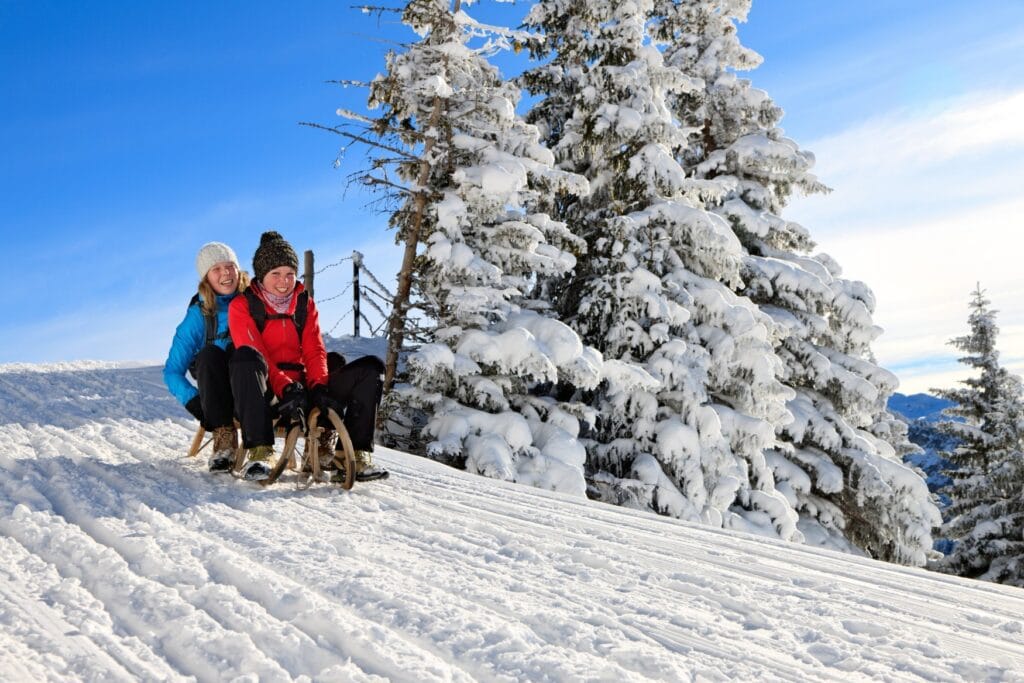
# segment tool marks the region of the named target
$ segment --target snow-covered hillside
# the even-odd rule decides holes
[[[394,476],[346,493],[330,487],[298,492],[289,479],[269,490],[205,470],[204,462],[182,459],[195,426],[162,387],[159,368],[100,363],[0,367],[0,667],[0,680],[211,680],[314,681],[629,680],[1024,680],[1024,591],[709,528],[461,473],[424,459],[382,449],[378,456]]]

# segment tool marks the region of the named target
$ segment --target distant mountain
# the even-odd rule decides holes
[[[941,451],[949,452],[956,447],[957,441],[953,436],[939,432],[935,424],[952,418],[942,415],[943,410],[954,405],[953,402],[923,393],[908,395],[896,393],[889,400],[888,405],[889,409],[904,419],[908,425],[908,437],[911,442],[923,449],[920,453],[907,454],[903,461],[922,470],[930,491],[937,494],[940,508],[944,509],[949,503],[948,498],[941,492],[952,480],[943,472],[951,468],[951,463],[940,456]],[[938,544],[937,549],[943,552],[948,552],[948,546]]]
[[[894,393],[888,402],[888,408],[892,411],[898,413],[909,421],[921,419],[932,423],[949,419],[941,414],[943,410],[954,405],[951,401],[923,393],[914,394],[910,396],[899,393]]]

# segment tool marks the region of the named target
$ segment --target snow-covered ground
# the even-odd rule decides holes
[[[195,426],[163,388],[159,368],[107,363],[77,363],[44,366],[0,365],[0,677],[3,681],[142,680],[488,681],[493,680],[615,681],[1024,680],[1024,591],[709,528],[472,476],[403,453],[380,449],[377,457],[394,476],[344,492],[330,487],[297,492],[289,478],[269,490],[205,470],[205,462],[183,458]]]

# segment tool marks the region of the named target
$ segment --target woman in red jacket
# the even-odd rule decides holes
[[[297,280],[298,258],[290,244],[276,231],[268,231],[263,234],[253,258],[254,282],[245,295],[236,297],[229,307],[228,322],[235,351],[232,363],[237,367],[232,376],[232,389],[249,461],[243,473],[247,479],[264,478],[269,472],[274,440],[274,421],[303,422],[311,407],[334,408],[343,419],[356,451],[356,479],[366,480],[386,476],[386,472],[372,466],[373,430],[382,390],[383,362],[378,358],[367,356],[346,365],[340,354],[330,354],[332,372],[328,373],[328,355],[324,345],[315,304]],[[326,429],[320,439],[320,452],[333,453],[338,436],[333,429]],[[325,418],[321,425],[328,426]]]

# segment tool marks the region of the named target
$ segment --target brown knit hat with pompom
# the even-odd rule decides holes
[[[261,236],[259,246],[256,250],[253,259],[253,268],[256,280],[262,283],[263,278],[269,271],[282,266],[290,266],[298,273],[298,260],[296,252],[288,242],[276,231],[266,231]]]

